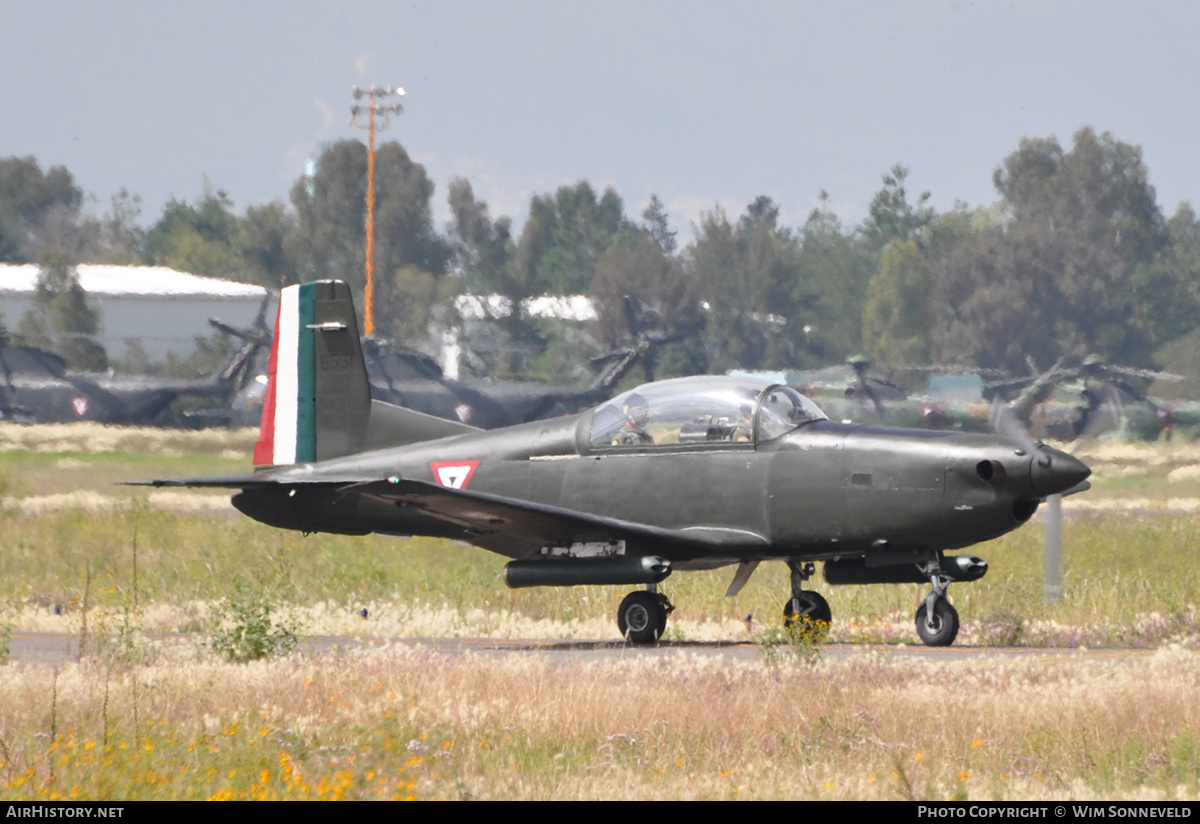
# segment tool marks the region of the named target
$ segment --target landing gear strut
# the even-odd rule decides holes
[[[635,591],[626,596],[619,607],[617,615],[618,626],[622,636],[632,643],[639,644],[651,644],[656,642],[664,632],[668,615],[675,609],[666,596],[657,591],[657,586],[651,583],[645,591]]]
[[[946,590],[950,580],[941,570],[940,561],[940,553],[939,558],[926,566],[925,570],[931,580],[932,588],[923,605],[917,609],[915,620],[916,630],[923,643],[930,647],[949,646],[956,638],[960,624],[958,613],[950,603],[946,595]]]
[[[791,572],[792,596],[783,608],[785,629],[799,638],[814,639],[827,632],[832,620],[831,608],[825,598],[817,592],[803,589],[803,583],[814,574],[814,565],[810,562],[801,563],[788,561],[788,565]]]

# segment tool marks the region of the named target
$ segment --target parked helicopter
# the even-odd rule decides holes
[[[489,378],[460,380],[447,377],[434,358],[390,340],[378,338],[363,338],[361,344],[372,398],[484,429],[493,429],[575,413],[611,396],[613,389],[638,362],[645,363],[655,347],[681,339],[696,330],[685,326],[664,330],[648,324],[643,317],[648,313],[633,298],[626,298],[625,303],[631,331],[631,343],[591,359],[598,376],[588,385],[552,385],[535,381],[499,380]],[[261,363],[256,375],[233,399],[233,414],[236,425],[251,425],[259,422],[267,384],[266,365]],[[241,329],[210,318],[214,328],[266,349],[271,344],[271,332],[260,320],[250,329]]]
[[[1067,441],[1115,432],[1128,440],[1154,440],[1178,426],[1189,426],[1200,420],[1195,413],[1196,405],[1190,402],[1168,402],[1149,396],[1134,384],[1134,380],[1184,380],[1181,375],[1108,363],[1093,353],[1073,367],[1064,367],[1061,360],[1048,370],[1026,378],[1004,381],[989,385],[989,391],[1001,393],[1017,388],[1023,389],[1011,405],[1018,417],[1029,422],[1029,429],[1035,436]]]
[[[1166,401],[1148,395],[1135,386],[1134,380],[1181,380],[1180,375],[1109,364],[1093,354],[1074,367],[1064,367],[1061,360],[1043,372],[1030,363],[1031,375],[1019,378],[998,377],[1003,373],[950,366],[902,367],[904,371],[918,370],[937,373],[925,394],[911,395],[894,382],[871,373],[871,362],[860,354],[847,359],[847,366],[788,375],[788,382],[823,408],[833,419],[848,422],[919,428],[982,432],[993,431],[993,405],[1003,402],[1034,436],[1063,441],[1115,432],[1129,440],[1153,440],[1178,428],[1200,426],[1200,402]]]
[[[1048,495],[1086,490],[1089,467],[1061,450],[993,435],[904,430],[832,423],[816,405],[792,389],[755,378],[704,376],[645,384],[585,413],[487,431],[372,400],[349,287],[341,281],[319,281],[283,289],[271,356],[270,381],[252,475],[132,482],[144,485],[238,489],[232,503],[243,513],[272,526],[309,532],[434,536],[462,540],[513,558],[504,569],[507,586],[643,585],[618,607],[617,628],[632,643],[652,643],[660,637],[673,607],[657,586],[675,571],[737,566],[728,594],[735,596],[761,561],[776,560],[789,564],[792,590],[783,612],[793,627],[831,620],[830,604],[817,592],[803,587],[821,561],[829,584],[928,582],[932,590],[916,613],[916,630],[926,645],[950,645],[960,622],[946,595],[948,584],[980,579],[988,565],[974,556],[945,554],[1007,533],[1027,521]]]
[[[227,398],[253,354],[254,346],[243,345],[214,376],[206,380],[187,380],[139,375],[121,375],[69,371],[65,358],[39,346],[10,345],[6,336],[0,337],[0,419],[22,423],[42,423],[92,421],[107,424],[153,424],[176,399],[182,396]]]
[[[729,374],[761,375],[788,384],[815,402],[835,421],[910,428],[945,429],[987,432],[991,403],[982,397],[983,376],[997,374],[992,370],[970,370],[955,366],[935,367],[902,367],[903,371],[938,372],[930,382],[929,392],[912,396],[897,383],[874,372],[872,362],[864,355],[853,355],[842,365],[815,370],[781,373],[759,373],[735,371]]]

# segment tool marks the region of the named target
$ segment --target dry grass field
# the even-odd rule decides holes
[[[439,655],[427,648],[396,646],[309,658],[297,655],[243,664],[227,664],[197,651],[158,652],[141,664],[98,654],[56,672],[46,667],[0,668],[0,796],[7,798],[493,798],[538,799],[638,798],[737,799],[786,798],[855,799],[1194,799],[1197,795],[1200,660],[1187,650],[1162,650],[1132,659],[1033,657],[989,661],[922,663],[869,653],[835,665],[799,657],[734,665],[717,658],[640,656],[607,662],[553,665],[537,655]]]
[[[977,549],[993,566],[985,580],[950,590],[965,623],[958,643],[1146,650],[1134,655],[1059,654],[927,663],[874,650],[826,661],[818,649],[766,646],[788,588],[783,565],[764,565],[736,599],[723,598],[729,571],[673,575],[667,589],[677,606],[668,638],[757,641],[765,653],[752,663],[676,653],[664,659],[634,652],[609,662],[554,663],[536,653],[441,655],[426,646],[401,645],[231,663],[213,653],[214,607],[240,597],[272,608],[270,619],[301,634],[615,638],[612,614],[624,590],[595,588],[507,591],[497,577],[504,559],[439,541],[299,535],[270,530],[233,513],[221,494],[161,493],[112,485],[120,479],[243,472],[254,434],[0,426],[0,627],[13,631],[64,631],[85,638],[86,655],[57,669],[29,664],[0,667],[0,798],[748,798],[1193,799],[1200,796],[1200,742],[1196,714],[1200,675],[1196,505],[1200,498],[1200,448],[1189,445],[1092,445],[1078,451],[1096,470],[1093,490],[1067,502],[1064,602],[1046,605],[1041,592],[1040,522]],[[916,586],[832,588],[818,581],[834,610],[833,640],[916,643],[911,617],[923,591]],[[192,632],[198,643],[161,647],[146,636],[159,630]]]

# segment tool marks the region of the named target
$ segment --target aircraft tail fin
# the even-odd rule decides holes
[[[343,281],[327,280],[285,287],[281,292],[268,370],[268,384],[254,456],[255,467],[275,466],[329,459],[368,450],[475,432],[475,428],[372,399],[350,288]]]
[[[350,288],[345,282],[327,280],[284,287],[281,293],[268,371],[268,387],[263,409],[260,438],[254,449],[255,466],[281,465],[329,459],[362,451],[366,445],[371,412],[370,390]]]

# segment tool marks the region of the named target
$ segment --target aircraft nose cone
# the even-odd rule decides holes
[[[1087,478],[1091,473],[1090,468],[1077,458],[1060,450],[1042,445],[1034,454],[1031,466],[1031,480],[1035,493],[1041,496],[1045,496],[1064,492]]]

